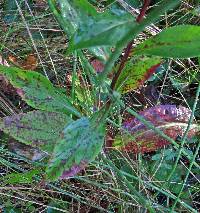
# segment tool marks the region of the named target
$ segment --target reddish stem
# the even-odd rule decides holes
[[[143,6],[140,12],[140,13],[137,18],[136,21],[139,23],[142,21],[145,15],[149,5],[151,2],[151,0],[144,0]]]
[[[111,83],[111,89],[113,90],[117,81],[117,80],[119,77],[122,71],[129,56],[130,52],[132,48],[133,41],[131,41],[127,46],[125,50],[125,52],[120,64],[120,65],[117,72],[113,78],[112,82]]]
[[[133,43],[133,41],[131,41],[127,46],[125,50],[125,52],[120,64],[120,65],[117,72],[113,78],[112,82],[111,83],[111,89],[114,90],[116,83],[125,65],[126,61],[127,61],[131,51]],[[150,3],[152,1],[150,0],[144,0],[143,6],[136,20],[139,24],[143,19]]]

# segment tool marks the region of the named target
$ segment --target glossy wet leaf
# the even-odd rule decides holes
[[[14,115],[5,117],[0,119],[0,129],[14,138],[21,142],[26,144],[30,144],[31,146],[40,148],[46,151],[51,151],[53,148],[57,140],[59,139],[60,135],[64,128],[64,126],[72,121],[69,117],[64,114],[60,113],[53,112],[37,111],[31,111],[31,112]]]
[[[64,17],[72,17],[72,20],[74,20],[68,28],[71,29],[74,25],[76,30],[74,35],[70,42],[70,46],[69,47],[70,51],[77,49],[96,47],[110,46],[114,46],[129,30],[129,28],[135,24],[135,18],[128,13],[122,10],[116,9],[111,10],[107,10],[104,12],[97,12],[95,8],[85,0],[73,0],[69,3],[65,1],[60,0],[61,10]],[[67,14],[66,6],[64,7],[65,4],[70,4],[71,8]]]
[[[134,117],[123,123],[123,128],[129,132],[132,136],[132,137],[124,132],[120,136],[120,133],[115,139],[113,146],[120,149],[125,150],[129,152],[142,153],[151,152],[170,144],[170,142],[160,136],[152,130],[147,128],[146,126]],[[191,113],[189,109],[182,106],[178,107],[174,105],[157,105],[159,106],[152,107],[138,113],[142,116],[148,121],[149,121],[156,127],[163,131],[163,133],[175,140],[179,137],[183,136],[185,130],[188,124]],[[199,132],[199,126],[196,124],[192,124],[188,136],[190,138],[195,135]]]
[[[152,55],[159,56],[167,58],[184,58],[195,57],[200,55],[200,42],[199,38],[200,32],[200,26],[186,25],[179,25],[181,26],[176,26],[168,28],[164,30],[155,36],[145,41],[137,46],[134,50],[134,55]]]
[[[48,79],[39,73],[31,71],[27,71],[20,69],[12,67],[7,67],[0,65],[0,74],[3,74],[17,90],[18,93],[27,104],[34,108],[47,111],[54,112],[62,112],[67,114],[71,114],[71,113],[77,116],[80,116],[80,114],[73,106],[70,102],[68,98],[63,94],[58,92],[58,91],[52,84]]]
[[[141,58],[134,63],[135,62],[129,61],[125,66],[125,67],[121,73],[121,74],[118,79],[116,84],[116,88],[121,94],[126,93],[131,91],[137,88],[143,84],[145,80],[146,80],[155,72],[156,68],[160,66],[161,61],[159,58],[155,57],[153,58]]]
[[[93,121],[92,121],[85,117],[81,118],[81,119],[74,121],[65,127],[63,134],[63,138],[57,142],[54,150],[53,155],[49,163],[47,170],[48,178],[54,180],[60,177],[60,178],[64,179],[73,176],[86,166],[89,163],[94,160],[100,151],[102,147],[104,140],[105,130],[103,126],[99,126],[99,124]]]
[[[80,6],[83,6],[82,11],[81,8],[77,7],[77,4],[79,4],[79,1],[71,0],[73,1],[62,0],[58,0],[58,1],[60,5],[60,11],[62,16],[63,22],[62,28],[66,31],[69,38],[73,38],[72,37],[77,31],[81,26],[85,24],[85,20],[87,22],[87,18],[86,20],[84,19],[88,17],[87,13],[88,9],[90,12],[92,11],[96,12],[95,11],[94,7],[91,5],[85,0],[80,1]],[[89,48],[89,50],[93,55],[102,60],[105,61],[107,60],[110,54],[110,52],[109,48],[108,48],[103,45],[102,47],[93,47]]]

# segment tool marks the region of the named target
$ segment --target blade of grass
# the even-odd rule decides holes
[[[136,201],[144,207],[148,209],[150,213],[155,212],[156,212],[153,207],[153,203],[150,202],[152,201],[149,201],[133,187],[133,186],[121,172],[114,164],[111,160],[107,159],[106,157],[102,155],[102,157],[103,161],[109,165],[114,171],[117,176],[118,176],[120,180],[124,182],[130,191],[133,195]]]
[[[170,213],[173,213],[179,199],[183,191],[185,185],[187,181],[190,174],[190,173],[195,161],[195,159],[199,153],[200,145],[200,140],[199,142],[194,155],[192,159],[186,175],[182,184],[182,186],[174,203],[170,211]],[[191,211],[197,213],[197,211],[195,210]],[[183,202],[179,203],[182,204],[182,203]]]
[[[163,186],[164,188],[167,185],[174,173],[175,172],[178,165],[178,163],[181,157],[182,153],[184,154],[184,145],[186,141],[188,132],[189,132],[191,124],[192,124],[194,116],[195,111],[197,106],[198,100],[198,98],[200,94],[200,84],[198,84],[197,90],[196,92],[195,99],[192,109],[191,115],[189,120],[188,123],[187,127],[185,131],[182,139],[181,142],[179,149],[178,154],[176,158],[176,160],[170,173],[166,180],[166,181]],[[191,159],[191,163],[193,162],[193,160],[192,162],[194,155]],[[197,166],[195,161],[194,164],[196,166]],[[156,193],[155,197],[157,195]]]

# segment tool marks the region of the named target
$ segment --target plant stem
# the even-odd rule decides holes
[[[116,83],[125,65],[126,61],[127,61],[131,51],[132,47],[134,41],[132,40],[127,46],[125,50],[125,52],[120,64],[120,65],[117,72],[114,77],[111,83],[111,89],[114,90],[115,88]],[[144,0],[144,3],[141,11],[136,20],[139,23],[143,20],[144,16],[149,5],[151,1],[152,0]]]
[[[143,6],[140,12],[140,13],[137,18],[136,20],[139,24],[143,19],[144,17],[148,7],[151,2],[151,0],[144,0]]]
[[[77,52],[75,51],[73,55],[74,57],[74,61],[72,75],[72,86],[71,91],[72,105],[74,103],[75,99],[75,83],[77,75],[76,73],[77,65]],[[67,86],[66,87],[67,89]]]
[[[99,81],[98,83],[100,87],[109,73],[112,72],[112,68],[116,60],[117,60],[123,49],[127,44],[141,32],[149,25],[157,21],[158,20],[160,15],[161,15],[170,9],[171,9],[177,5],[180,1],[181,0],[164,0],[160,5],[152,10],[149,14],[147,18],[143,20],[140,24],[135,24],[125,36],[117,43],[116,48],[115,50],[106,64],[104,69],[102,73],[100,74],[99,75]]]
[[[127,46],[123,57],[120,64],[119,68],[113,79],[112,78],[111,86],[110,86],[113,91],[115,88],[116,83],[123,69],[128,58],[132,48],[133,42],[132,40]]]

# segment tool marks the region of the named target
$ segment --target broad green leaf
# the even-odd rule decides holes
[[[79,117],[80,117],[80,113],[75,109],[68,99],[64,94],[58,92],[58,91],[52,84],[48,79],[39,73],[32,71],[27,71],[17,68],[11,67],[7,67],[0,65],[0,73],[4,75],[17,90],[18,93],[27,104],[34,108],[47,111],[54,112],[62,112],[68,114],[73,114]]]
[[[3,19],[7,24],[9,24],[17,20],[17,22],[19,18],[18,15],[17,6],[15,0],[5,0],[4,3],[3,8],[5,12],[5,17],[4,15]]]
[[[152,58],[139,58],[134,64],[131,60],[127,63],[126,63],[125,67],[121,73],[116,83],[116,89],[123,94],[131,91],[137,88],[154,73],[155,69],[159,66],[161,62],[160,58],[156,57]]]
[[[57,142],[54,150],[52,159],[50,160],[49,165],[47,169],[47,174],[49,179],[55,180],[59,177],[61,178],[65,178],[73,176],[81,170],[97,156],[101,149],[104,141],[105,130],[104,127],[96,122],[92,121],[85,117],[81,118],[81,119],[74,121],[68,125],[66,127],[63,132],[63,138]]]
[[[60,135],[64,128],[66,124],[68,124],[72,121],[69,117],[62,113],[51,112],[39,111],[30,111],[32,112],[17,114],[18,115],[8,116],[0,119],[0,129],[14,138],[21,142],[26,144],[30,144],[31,146],[40,148],[46,151],[51,151],[53,148],[57,140],[59,139]]]
[[[141,3],[141,1],[139,0],[126,0],[127,5],[128,5],[135,8],[142,6]]]
[[[59,0],[63,17],[69,18],[73,10],[73,20],[74,20],[71,24],[69,28],[70,30],[74,25],[75,33],[73,37],[70,42],[69,52],[77,49],[95,47],[99,46],[100,47],[108,45],[109,46],[114,46],[129,30],[129,28],[135,24],[135,18],[128,13],[122,10],[116,9],[111,10],[101,13],[97,12],[95,8],[85,0],[73,0],[69,3],[63,0]],[[65,4],[71,4],[71,9],[67,11]]]
[[[83,4],[84,8],[84,11],[81,11],[81,12],[74,7],[74,1],[76,4],[76,1],[58,0],[58,1],[60,5],[60,9],[62,16],[63,22],[62,26],[69,38],[73,38],[72,37],[78,29],[80,26],[84,24],[84,21],[82,16],[85,15],[85,8],[87,12],[87,10],[90,10],[90,12],[94,13],[96,12],[94,8],[86,1],[80,1],[85,3]],[[104,46],[100,47],[93,47],[89,48],[89,51],[98,58],[104,61],[106,61],[110,54],[110,50],[106,47],[102,47]]]
[[[200,55],[200,41],[199,37],[200,33],[200,26],[186,25],[181,25],[179,26],[175,26],[164,30],[160,33],[153,37],[149,39],[148,39],[139,45],[134,49],[134,55],[152,55],[159,56],[167,58],[184,58],[195,57]]]

